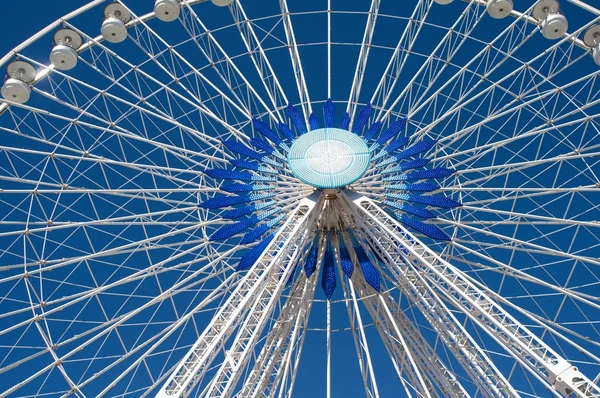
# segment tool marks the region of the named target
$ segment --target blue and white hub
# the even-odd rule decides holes
[[[305,183],[315,187],[325,189],[342,188],[360,179],[368,169],[371,161],[369,149],[364,140],[352,132],[337,128],[321,128],[307,133],[298,138],[293,144],[288,155],[288,161],[290,169],[294,176]]]
[[[232,139],[222,141],[223,149],[229,152],[227,163],[204,171],[205,175],[213,180],[220,192],[199,200],[199,207],[214,213],[215,217],[225,221],[213,230],[209,230],[209,240],[249,246],[236,267],[239,271],[251,268],[270,244],[296,204],[316,188],[324,191],[346,189],[370,196],[385,211],[405,226],[434,241],[447,241],[452,239],[435,221],[439,212],[448,212],[462,204],[439,192],[443,180],[453,175],[455,170],[436,160],[433,150],[439,142],[421,135],[409,136],[406,119],[370,121],[374,109],[369,103],[359,111],[353,120],[347,111],[337,118],[335,105],[329,100],[323,105],[323,119],[314,114],[305,115],[291,104],[286,108],[286,122],[253,120],[250,139],[243,141]],[[380,276],[378,268],[383,266],[377,252],[371,249],[367,232],[349,224],[341,208],[321,218],[313,233],[313,238],[303,262],[294,264],[294,270],[302,269],[307,277],[322,269],[322,287],[327,298],[331,299],[336,287],[336,254],[343,273],[349,278],[358,268],[368,284],[376,291],[380,291]],[[328,195],[328,209],[335,209],[339,201],[336,195]],[[292,283],[296,271],[287,282]]]

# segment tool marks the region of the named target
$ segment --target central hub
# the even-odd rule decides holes
[[[354,182],[364,175],[370,165],[370,153],[366,144],[360,137],[346,130],[335,128],[324,128],[311,131],[298,138],[293,144],[288,156],[288,163],[293,174],[302,181],[317,188],[327,189],[344,187]]]

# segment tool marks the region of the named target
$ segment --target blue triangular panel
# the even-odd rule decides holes
[[[397,139],[391,142],[385,149],[386,153],[391,153],[396,150],[400,148],[405,146],[408,142],[409,141],[409,137],[404,136]]]
[[[320,237],[320,233],[318,233],[313,240],[312,245],[305,263],[304,268],[307,278],[311,276],[315,271],[317,267],[318,253],[319,249]]]
[[[314,113],[310,115],[309,119],[309,123],[311,130],[316,130],[320,128],[319,120],[317,116]]]
[[[331,99],[328,99],[324,107],[324,115],[325,127],[328,128],[334,127],[334,121],[336,108]]]
[[[223,169],[208,169],[203,172],[209,176],[215,178],[232,180],[249,181],[256,181],[273,182],[276,180],[274,178],[261,176],[242,171],[234,171]]]
[[[456,170],[444,168],[435,168],[433,169],[425,170],[416,172],[408,173],[408,174],[389,177],[384,178],[383,181],[407,181],[427,179],[444,178],[453,174]]]
[[[324,260],[322,274],[322,287],[325,294],[328,299],[332,299],[331,298],[336,287],[335,263],[333,247],[331,243],[330,236],[327,243],[326,250],[324,256]]]
[[[199,207],[204,208],[213,209],[222,208],[238,204],[249,203],[256,200],[260,200],[273,197],[275,196],[275,193],[265,193],[261,194],[255,194],[236,196],[222,196],[213,198],[203,202],[199,204]]]
[[[240,159],[232,159],[231,158],[230,163],[236,167],[255,171],[259,171],[259,165],[256,163]]]
[[[256,240],[271,228],[267,223],[263,223],[258,227],[247,233],[240,242],[241,244],[245,244],[254,242]]]
[[[296,138],[290,127],[286,124],[281,122],[279,124],[279,129],[280,133],[284,136],[291,142],[293,142]]]
[[[460,207],[461,203],[448,198],[444,196],[435,196],[413,195],[405,195],[408,197],[405,200],[415,203],[419,203],[441,208],[453,208]]]
[[[377,291],[380,292],[380,274],[370,260],[367,254],[362,246],[352,231],[348,231],[352,242],[353,248],[360,266],[362,272],[366,282]]]
[[[275,188],[274,186],[270,185],[264,185],[256,184],[258,185],[248,184],[224,184],[219,188],[223,191],[231,193],[250,192],[254,191],[271,190]]]
[[[340,250],[340,259],[342,271],[346,274],[348,278],[351,278],[354,270],[354,264],[351,258],[343,238],[343,234],[340,230],[338,233],[338,238]]]
[[[229,219],[235,219],[252,213],[258,210],[265,209],[277,203],[274,201],[267,201],[262,203],[255,203],[239,208],[225,211],[220,215],[224,218]]]
[[[300,111],[296,108],[290,104],[287,108],[287,112],[288,116],[292,122],[292,123],[300,135],[301,135],[307,132],[304,117]]]
[[[259,161],[263,159],[265,156],[255,151],[236,141],[232,140],[226,140],[222,142],[229,150],[236,153]]]
[[[367,141],[371,140],[380,130],[382,126],[382,122],[377,122],[372,124],[366,133],[365,132],[364,139]]]
[[[409,217],[404,214],[395,214],[396,218],[402,223],[407,226],[416,230],[433,239],[438,240],[450,241],[451,239],[447,234],[435,225],[426,224],[422,222],[416,220]]]
[[[241,259],[236,269],[238,271],[239,271],[251,268],[255,263],[274,238],[275,232],[266,238],[261,242],[248,251]]]
[[[367,104],[366,106],[362,108],[357,117],[354,123],[352,130],[353,133],[357,134],[361,134],[362,131],[372,113],[372,109],[371,104]]]
[[[253,122],[255,129],[265,137],[275,144],[279,146],[282,142],[282,141],[276,133],[265,123],[260,120],[254,118]]]
[[[417,183],[399,184],[391,185],[387,187],[388,189],[399,190],[412,191],[429,192],[434,191],[440,188],[439,185],[432,183],[424,182],[422,183]]]
[[[382,144],[382,145],[398,134],[399,132],[403,130],[406,124],[406,119],[403,118],[398,120],[391,124],[389,128],[383,132],[377,140],[377,143]]]
[[[351,119],[348,113],[347,112],[343,114],[340,120],[340,126],[339,128],[344,130],[348,130],[350,125]]]
[[[278,158],[282,160],[286,160],[285,156],[284,156],[280,153],[270,146],[270,144],[265,141],[261,140],[257,138],[252,138],[251,141],[251,145],[265,152],[270,155],[276,156]],[[285,144],[282,145],[285,146]]]
[[[426,209],[414,206],[404,203],[398,203],[387,201],[383,201],[383,203],[389,206],[394,208],[417,216],[423,218],[428,219],[435,218],[435,214],[430,211]]]
[[[402,152],[395,156],[396,159],[399,160],[414,156],[427,151],[433,147],[437,142],[436,140],[425,140],[417,143],[406,150]]]
[[[253,216],[233,224],[226,225],[222,227],[212,234],[210,238],[211,241],[216,241],[225,240],[255,224],[259,221],[257,216],[253,215]]]
[[[426,165],[430,162],[430,160],[425,158],[419,158],[401,164],[400,169],[400,170],[405,171],[407,170],[414,169],[422,167]]]

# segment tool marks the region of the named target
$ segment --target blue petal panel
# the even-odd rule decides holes
[[[372,263],[364,249],[352,231],[348,231],[352,244],[362,272],[365,279],[367,283],[377,291],[380,292],[380,275],[378,271]]]
[[[267,223],[263,223],[258,227],[247,233],[240,242],[241,244],[245,244],[253,242],[256,240],[271,228],[270,227]]]
[[[415,203],[419,203],[441,208],[453,208],[460,207],[461,203],[440,195],[434,196],[412,195],[408,195],[408,201]]]
[[[271,185],[264,185],[256,184],[258,185],[248,184],[223,184],[220,189],[223,191],[231,193],[248,192],[256,191],[269,190],[275,189],[275,187]]]
[[[435,218],[435,214],[430,211],[426,209],[406,204],[407,203],[398,203],[387,201],[383,201],[383,203],[391,207],[417,216],[426,219]]]
[[[244,236],[240,243],[243,244],[250,243],[255,241],[267,231],[282,221],[285,217],[285,215],[282,215],[267,222],[260,225],[260,226],[249,232]],[[277,212],[281,211],[280,208],[276,208],[258,216],[258,220],[262,220],[269,216],[270,216]]]
[[[317,233],[313,240],[312,245],[305,264],[304,269],[308,279],[315,271],[317,267],[317,264],[320,239],[320,233]]]
[[[336,287],[336,283],[335,264],[333,247],[331,243],[330,236],[327,243],[326,250],[324,256],[324,260],[322,274],[322,287],[325,294],[328,300],[330,300]]]
[[[260,200],[270,198],[275,196],[275,193],[265,193],[261,194],[255,194],[236,196],[224,196],[216,197],[200,203],[199,207],[205,208],[212,209],[222,208],[238,204],[245,203],[249,203],[256,200]]]
[[[424,166],[428,164],[431,160],[424,158],[419,158],[404,163],[400,166],[402,171],[419,168]]]
[[[380,290],[380,275],[378,271],[375,267],[371,262],[363,247],[358,243],[354,245],[354,250],[357,256],[358,261],[362,272],[366,282],[374,289],[379,292]]]
[[[375,161],[389,154],[399,148],[405,146],[409,139],[408,137],[402,137],[392,141],[389,145],[385,147],[376,155],[372,157],[372,161]],[[383,165],[388,164],[393,162],[391,159],[386,162],[382,162]],[[380,167],[379,163],[376,167]]]
[[[232,180],[249,181],[256,181],[273,182],[277,179],[270,177],[266,177],[252,174],[248,172],[238,171],[234,171],[223,169],[208,169],[203,172],[209,176],[215,178]]]
[[[417,143],[406,150],[396,155],[395,157],[397,160],[404,159],[409,157],[414,156],[427,151],[431,149],[437,142],[436,140],[424,140]]]
[[[229,150],[236,153],[246,157],[261,161],[265,156],[255,151],[236,141],[232,140],[226,140],[222,142]]]
[[[262,150],[268,154],[271,155],[278,157],[279,159],[286,160],[285,156],[284,156],[280,153],[277,151],[266,142],[257,138],[252,138],[251,141],[251,145],[258,149]],[[282,147],[287,147],[284,143]]]
[[[314,113],[310,115],[309,119],[309,123],[311,130],[316,130],[320,128],[320,125],[318,117],[317,117]]]
[[[440,186],[434,183],[429,183],[425,182],[423,183],[419,183],[399,184],[391,185],[386,188],[390,189],[399,190],[412,191],[429,192],[434,191],[440,188]]]
[[[328,99],[324,107],[324,115],[325,127],[328,128],[334,127],[334,121],[336,108],[331,99]]]
[[[235,219],[252,213],[258,210],[267,208],[276,204],[276,201],[267,201],[260,203],[253,203],[247,206],[244,206],[240,208],[225,211],[220,215],[224,218],[229,219]]]
[[[293,142],[296,138],[290,127],[286,124],[281,122],[279,124],[279,129],[280,133],[284,136],[291,142]]]
[[[408,201],[410,202],[424,204],[441,208],[455,208],[461,206],[460,203],[448,198],[444,196],[426,196],[420,195],[398,194],[386,194],[386,196],[396,199]]]
[[[274,238],[275,232],[266,238],[261,242],[255,246],[242,257],[236,269],[238,271],[245,270],[251,268],[255,263]]]
[[[300,135],[301,135],[307,132],[304,117],[300,111],[296,108],[290,104],[287,108],[287,112],[288,116],[292,122],[292,123]]]
[[[438,240],[450,241],[451,239],[447,234],[435,225],[426,224],[422,222],[413,219],[409,217],[404,214],[400,215],[396,214],[396,218],[402,223],[407,226],[416,230],[433,239]]]
[[[354,270],[354,264],[351,258],[347,247],[343,237],[343,233],[340,231],[338,231],[338,237],[340,252],[340,259],[342,271],[346,274],[348,278],[351,278]]]
[[[289,275],[288,279],[286,283],[286,288],[288,288],[292,283],[295,278],[296,275],[299,268],[300,268],[300,264],[298,261],[294,266],[294,268],[290,275]]]
[[[259,165],[256,163],[240,159],[231,159],[229,162],[234,166],[240,168],[256,171],[259,171]]]
[[[389,128],[383,132],[377,140],[377,143],[381,144],[385,143],[395,136],[406,127],[406,120],[407,119],[403,118],[398,120],[391,124]]]
[[[339,128],[344,130],[348,130],[350,125],[351,119],[348,113],[347,112],[342,115]]]
[[[367,141],[371,140],[380,130],[382,126],[382,122],[377,122],[372,124],[366,133],[365,132],[364,139]]]
[[[279,174],[280,172],[271,168],[259,165],[253,162],[248,161],[239,159],[233,159],[229,162],[236,167],[265,173],[270,174]]]
[[[258,119],[254,119],[253,122],[255,129],[265,137],[275,144],[278,145],[282,144],[282,141],[276,133],[265,123]]]
[[[262,221],[275,214],[276,213],[281,212],[281,208],[277,207],[276,208],[261,212],[257,214],[258,220]],[[272,227],[282,219],[286,216],[285,215],[281,215],[276,218],[266,223],[268,224],[268,225]]]
[[[229,238],[255,224],[259,221],[257,216],[253,214],[253,216],[233,224],[226,225],[220,228],[210,236],[210,241],[217,241],[229,239]]]
[[[408,142],[409,141],[409,137],[404,136],[397,139],[393,141],[386,147],[385,146],[385,150],[388,154],[400,148],[405,146]]]
[[[442,168],[435,168],[432,169],[415,172],[410,173],[403,175],[388,177],[384,178],[383,181],[406,181],[428,179],[443,178],[451,175],[456,171],[452,169]]]
[[[357,117],[354,123],[352,130],[353,133],[357,134],[361,134],[362,131],[372,113],[372,108],[371,104],[367,104],[366,106],[362,108]]]

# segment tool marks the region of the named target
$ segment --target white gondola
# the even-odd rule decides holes
[[[592,56],[595,63],[600,67],[600,25],[594,25],[586,31],[583,40],[586,45],[592,49]]]
[[[181,7],[178,0],[156,0],[154,8],[154,11],[158,19],[164,22],[171,22],[177,20],[181,11]]]
[[[50,61],[55,67],[57,69],[65,71],[75,68],[78,62],[78,55],[77,50],[82,44],[82,38],[78,33],[70,29],[61,29],[54,35],[54,46],[50,55]]]
[[[101,34],[108,42],[115,43],[123,42],[127,38],[128,34],[126,24],[131,20],[132,14],[124,6],[119,3],[112,3],[107,6],[104,11],[105,20],[104,21],[101,28]]]
[[[218,6],[222,7],[226,7],[232,4],[233,2],[233,0],[211,0],[212,3]]]
[[[501,19],[507,17],[512,11],[514,6],[512,0],[488,0],[486,7],[488,13],[492,18],[497,19]]]
[[[36,74],[35,68],[29,63],[22,61],[15,61],[8,65],[7,70],[8,79],[4,83],[1,90],[2,97],[15,103],[24,104],[30,99],[31,91],[30,85],[35,80]]]
[[[453,0],[434,0],[435,3],[442,5],[446,5],[452,3]]]
[[[533,12],[533,17],[542,22],[540,24],[540,29],[543,36],[548,39],[553,40],[559,39],[561,37],[567,32],[568,26],[568,22],[565,16],[561,13],[558,1],[556,0],[540,0],[535,6]]]

